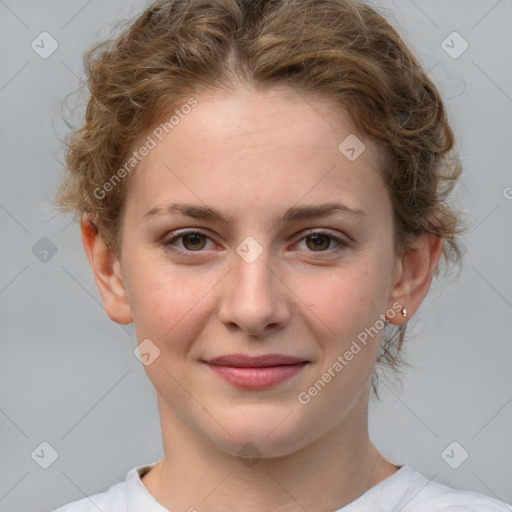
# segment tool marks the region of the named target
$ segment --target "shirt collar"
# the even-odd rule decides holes
[[[172,512],[168,509],[163,507],[149,492],[144,485],[141,479],[143,475],[156,465],[158,461],[135,467],[128,472],[125,483],[125,492],[126,512],[139,512],[143,510],[146,512]],[[405,475],[409,473],[415,472],[407,465],[399,467],[398,471],[370,489],[352,503],[347,505],[340,510],[350,512],[354,506],[360,506],[361,503],[371,503],[378,509],[378,501],[382,499],[381,494],[382,490],[401,481],[405,487],[399,491],[405,492],[406,482]]]
[[[151,495],[142,482],[141,477],[148,471],[155,466],[158,461],[157,461],[135,467],[129,471],[126,478],[124,493],[125,491],[126,512],[139,512],[143,510],[146,512],[171,512],[165,508]]]

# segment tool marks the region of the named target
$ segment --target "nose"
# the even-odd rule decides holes
[[[231,330],[240,330],[247,334],[256,335],[268,334],[269,330],[283,329],[290,321],[293,299],[293,294],[273,268],[277,265],[270,266],[269,262],[268,251],[264,251],[257,259],[249,263],[235,253],[233,267],[223,281],[221,304],[219,311],[219,318],[226,327]]]

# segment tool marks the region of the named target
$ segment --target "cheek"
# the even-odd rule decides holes
[[[330,268],[322,275],[311,275],[307,277],[302,274],[292,287],[310,311],[314,313],[317,322],[326,330],[327,336],[331,338],[337,334],[346,335],[354,334],[354,330],[366,327],[368,323],[373,324],[385,307],[387,297],[385,296],[383,283],[379,282],[379,277],[383,274],[369,265],[364,265],[348,267]]]
[[[297,295],[308,298],[304,301],[307,306],[308,328],[321,350],[319,354],[318,369],[314,378],[303,391],[307,393],[309,389],[316,393],[317,379],[325,383],[317,385],[323,390],[311,401],[321,408],[328,404],[332,415],[341,420],[343,416],[360,397],[360,392],[366,392],[378,354],[384,324],[378,316],[386,311],[385,283],[379,281],[383,274],[369,265],[333,270],[324,276],[301,281],[300,290]]]
[[[198,272],[196,267],[178,267],[159,261],[152,264],[139,265],[133,275],[132,283],[134,295],[132,304],[132,308],[138,333],[143,337],[157,340],[164,350],[181,350],[190,343],[199,332],[208,313],[205,309],[208,303],[208,294],[219,279],[206,272]]]

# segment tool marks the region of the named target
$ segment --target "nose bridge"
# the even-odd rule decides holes
[[[232,289],[237,296],[237,300],[243,302],[251,303],[251,301],[260,309],[269,306],[264,303],[270,303],[274,300],[275,290],[275,276],[269,267],[272,265],[270,250],[267,245],[264,247],[251,237],[247,237],[236,249],[236,256],[234,256],[234,268],[232,273],[233,285]]]
[[[244,330],[256,333],[262,330],[269,324],[280,324],[285,320],[288,310],[285,290],[275,273],[276,263],[272,261],[270,249],[266,246],[262,246],[254,238],[248,237],[237,246],[233,259],[233,269],[230,273],[223,298],[223,303],[221,309],[221,316],[223,321],[231,324],[235,323]]]

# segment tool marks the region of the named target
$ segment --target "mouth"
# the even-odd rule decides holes
[[[251,357],[240,354],[231,354],[204,361],[203,362],[220,377],[231,384],[241,388],[250,389],[263,389],[272,387],[291,378],[299,373],[310,362],[300,358],[278,354],[270,354],[261,356]]]

